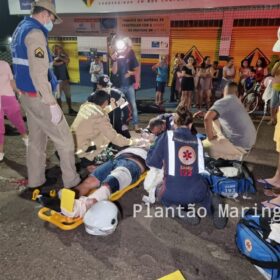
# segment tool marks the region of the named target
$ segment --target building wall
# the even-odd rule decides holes
[[[179,51],[178,46],[183,46],[180,52],[187,53],[194,45],[202,56],[211,55],[213,60],[218,59],[222,62],[230,55],[236,55],[236,66],[239,67],[240,61],[256,49],[260,50],[257,54],[262,53],[271,60],[273,43],[277,38],[276,30],[280,24],[280,5],[272,6],[268,4],[279,4],[279,1],[273,2],[266,2],[266,6],[260,7],[226,8],[210,9],[205,7],[212,7],[221,1],[200,1],[200,5],[206,8],[197,10],[185,10],[181,12],[171,13],[164,12],[148,15],[131,14],[128,16],[114,16],[110,15],[96,16],[91,16],[87,15],[81,16],[72,15],[63,16],[63,24],[56,26],[51,36],[66,36],[95,37],[102,36],[109,37],[114,33],[139,39],[141,45],[141,38],[156,37],[164,37],[169,38],[168,54],[171,62],[175,52]],[[153,48],[152,45],[141,49],[141,66],[142,86],[146,88],[154,87],[154,80],[155,76],[150,67],[159,60],[158,59],[162,54],[160,48]],[[90,79],[88,73],[81,73],[83,83]],[[214,26],[216,21],[220,21],[222,24],[213,31]],[[252,3],[263,5],[263,1],[254,0]],[[246,30],[248,30],[249,35],[246,40]],[[181,31],[183,35],[179,39],[178,35]],[[245,1],[235,1],[235,3],[240,3]],[[210,2],[215,4],[210,6]],[[226,3],[229,1],[222,1]]]

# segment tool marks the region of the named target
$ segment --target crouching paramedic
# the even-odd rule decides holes
[[[79,112],[72,125],[71,129],[76,147],[76,153],[81,160],[81,167],[85,168],[91,165],[94,165],[94,160],[96,156],[106,149],[106,148],[110,142],[120,147],[141,144],[142,139],[129,139],[117,133],[112,126],[108,116],[107,109],[110,103],[115,107],[117,106],[114,99],[110,98],[110,94],[104,90],[98,90],[88,98],[88,101],[81,105]]]
[[[199,204],[207,210],[207,213],[213,213],[213,219],[214,225],[218,228],[222,228],[226,225],[226,221],[220,217],[218,212],[219,202],[218,198],[212,199],[210,191],[201,174],[204,170],[204,166],[203,149],[201,141],[191,131],[193,119],[192,115],[184,106],[179,106],[176,111],[174,122],[176,127],[174,131],[167,131],[157,138],[154,146],[149,150],[146,162],[149,167],[154,167],[159,169],[164,168],[164,178],[162,186],[158,189],[157,194],[158,199],[166,206],[179,206],[186,207],[190,204]],[[199,223],[199,218],[187,215],[187,211],[183,216],[178,215],[188,223],[195,224]]]
[[[147,156],[147,152],[144,148],[134,147],[129,147],[119,152],[116,156],[114,160],[111,160],[97,167],[89,177],[78,186],[75,189],[79,192],[80,198],[74,201],[73,212],[69,212],[61,208],[63,214],[70,217],[83,217],[88,209],[98,201],[108,200],[111,194],[123,189],[131,184],[136,182],[140,177],[141,174],[148,169],[145,162]],[[85,196],[92,190],[98,188],[97,190],[88,196]]]

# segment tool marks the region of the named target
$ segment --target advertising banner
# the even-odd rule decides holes
[[[142,37],[141,40],[141,53],[144,54],[150,54],[167,55],[169,52],[169,37]]]
[[[133,16],[134,17],[120,17],[118,21],[118,28],[119,32],[126,34],[138,35],[147,36],[154,36],[155,34],[160,35],[164,35],[169,33],[169,20],[167,17],[161,16],[141,16],[137,17]]]
[[[19,0],[20,8],[21,10],[25,11],[29,11],[31,8],[32,2],[34,2],[34,0]],[[52,0],[53,4],[55,4],[55,0]]]
[[[217,0],[199,0],[201,1],[193,0],[120,0],[116,1],[102,0],[56,0],[55,2],[58,13],[64,14],[91,13],[106,13],[129,12],[150,11],[154,10],[161,11],[179,10],[186,9],[207,8],[230,7],[263,5],[263,0],[245,0],[241,1],[231,0],[223,0],[225,1]],[[28,8],[30,5],[31,0],[9,0],[10,14],[21,14],[28,13]],[[280,0],[268,0],[264,3],[267,5],[278,5]]]

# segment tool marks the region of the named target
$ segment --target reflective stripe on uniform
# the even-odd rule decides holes
[[[198,173],[204,173],[205,171],[204,155],[203,150],[203,146],[201,141],[199,137],[197,137],[198,145],[198,157],[197,155],[198,161]]]
[[[173,131],[167,131],[168,141],[168,175],[173,176],[175,176],[175,143],[172,138],[173,138]]]
[[[29,64],[28,59],[17,58],[13,58],[12,60],[14,64],[22,65],[29,66]]]

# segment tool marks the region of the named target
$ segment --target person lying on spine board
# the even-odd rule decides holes
[[[183,106],[177,106],[176,113],[174,121],[175,125],[175,131],[170,130],[163,133],[157,138],[155,143],[149,150],[146,163],[149,168],[164,169],[164,178],[162,186],[157,190],[156,195],[165,207],[175,207],[182,206],[186,210],[178,212],[178,216],[188,223],[195,225],[199,223],[199,217],[193,215],[189,216],[187,214],[189,204],[199,204],[206,209],[208,214],[213,215],[213,220],[214,226],[220,229],[225,227],[227,222],[226,218],[220,217],[218,209],[221,202],[218,197],[212,197],[211,193],[201,174],[205,170],[204,166],[203,147],[200,139],[195,135],[191,131],[193,120],[192,114]]]
[[[75,188],[79,195],[79,199],[75,199],[71,212],[61,208],[62,213],[66,216],[73,217],[83,217],[89,208],[90,208],[96,203],[100,201],[108,200],[112,194],[136,182],[140,177],[140,175],[148,169],[145,161],[147,157],[147,152],[145,148],[135,147],[130,147],[121,151],[116,155],[114,160],[111,160],[99,166],[90,174],[88,178]],[[90,194],[90,192],[95,189],[97,190]]]
[[[147,140],[141,139],[129,139],[117,133],[112,126],[109,119],[107,111],[109,104],[113,108],[120,106],[110,95],[106,90],[98,90],[88,98],[88,101],[81,105],[79,112],[72,125],[71,130],[73,135],[76,148],[76,154],[81,160],[81,167],[89,169],[94,168],[94,158],[106,149],[109,143],[112,143],[118,146],[122,147],[141,144]]]

